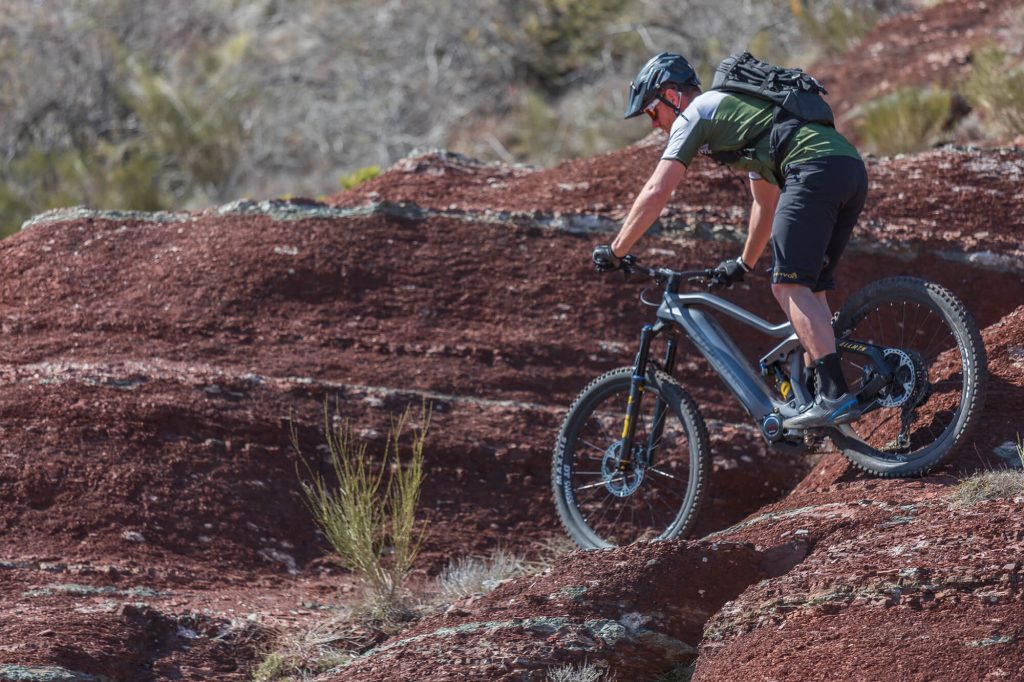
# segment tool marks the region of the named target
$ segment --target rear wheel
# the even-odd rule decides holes
[[[922,474],[947,461],[976,424],[984,403],[986,371],[985,353],[978,327],[960,300],[940,285],[916,278],[900,277],[877,281],[854,294],[841,310],[834,325],[837,338],[845,337],[887,348],[885,356],[897,379],[878,399],[881,405],[853,423],[834,430],[831,438],[850,461],[869,472],[883,476],[905,476]],[[854,392],[870,378],[871,369],[860,355],[843,353],[844,376]]]
[[[706,427],[693,400],[675,380],[661,372],[650,372],[642,394],[632,453],[622,452],[622,434],[633,369],[626,367],[606,373],[587,386],[575,400],[563,422],[556,443],[552,468],[553,493],[559,517],[571,537],[584,549],[620,546],[639,541],[668,539],[687,535],[695,524],[710,473],[710,447]],[[656,433],[655,412],[659,397],[666,405],[661,417],[661,436],[651,453],[652,434]]]

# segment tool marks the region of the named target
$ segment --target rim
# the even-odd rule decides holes
[[[653,423],[657,393],[649,386],[643,395],[632,457],[626,457],[622,450],[621,436],[629,390],[628,380],[625,385],[601,398],[590,412],[586,422],[575,434],[571,447],[571,469],[564,486],[575,502],[571,506],[579,524],[598,546],[619,546],[638,541],[660,540],[672,536],[686,507],[691,475],[690,439],[680,421],[670,408],[665,409],[663,433],[655,452],[653,465],[638,464],[637,459],[646,457]]]

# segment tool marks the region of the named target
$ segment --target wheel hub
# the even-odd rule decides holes
[[[643,481],[645,468],[637,462],[638,453],[634,447],[634,455],[625,461],[622,456],[623,446],[622,441],[617,441],[606,450],[602,459],[601,473],[606,489],[616,497],[626,497],[634,493],[640,486]]]

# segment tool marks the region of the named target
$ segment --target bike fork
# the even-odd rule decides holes
[[[641,330],[640,346],[634,364],[625,420],[622,433],[622,460],[627,463],[631,460],[637,422],[641,413],[640,405],[646,382],[646,372],[651,341],[663,328],[662,324],[656,326],[646,325]],[[648,437],[644,466],[650,466],[664,428],[665,415],[668,407],[665,401],[659,397],[655,406],[654,417]],[[677,345],[675,338],[669,338],[668,343],[663,365],[663,370],[670,374],[674,368]]]

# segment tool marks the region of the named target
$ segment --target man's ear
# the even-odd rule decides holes
[[[681,110],[685,109],[684,105],[685,101],[684,95],[682,90],[678,89],[674,91],[675,95],[675,106]]]

